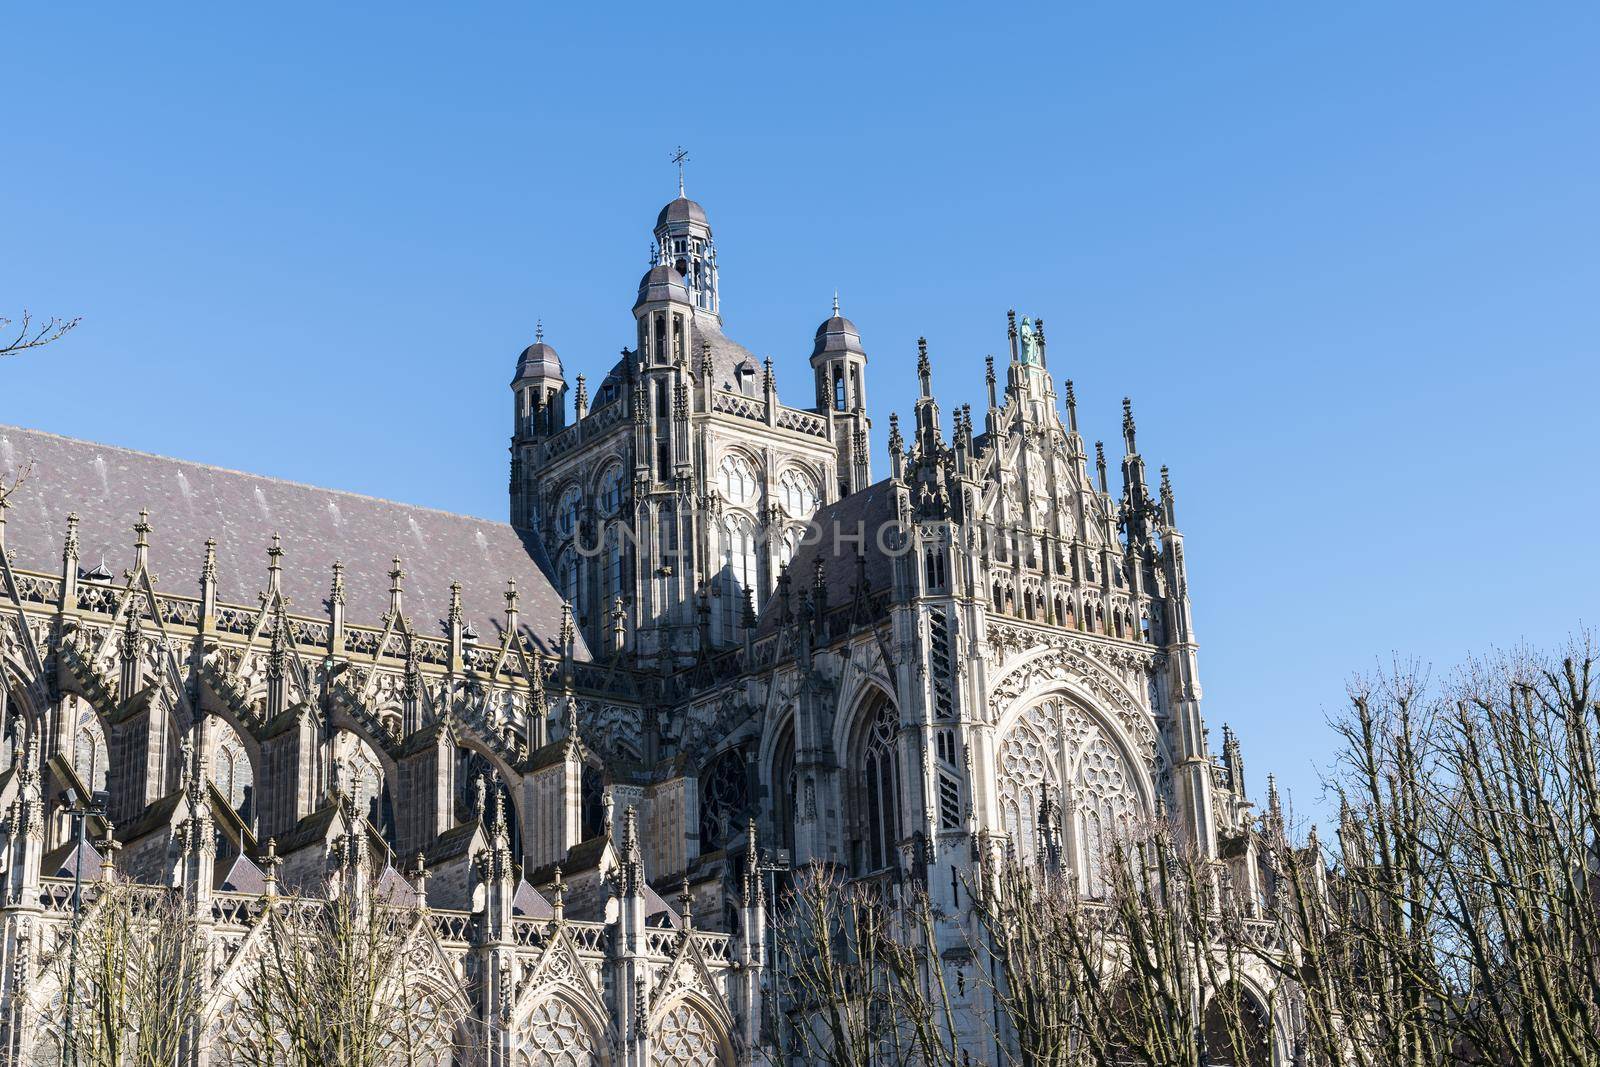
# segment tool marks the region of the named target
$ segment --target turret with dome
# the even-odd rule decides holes
[[[666,669],[689,661],[707,647],[724,648],[741,641],[775,589],[779,572],[796,548],[802,523],[818,508],[865,487],[870,481],[864,382],[865,354],[856,326],[836,313],[818,329],[811,358],[817,380],[815,406],[787,407],[778,398],[780,368],[723,334],[717,251],[706,209],[685,194],[680,173],[677,195],[655,215],[649,263],[632,300],[634,340],[600,377],[591,409],[582,375],[575,382],[575,408],[567,414],[565,365],[541,336],[520,355],[513,387],[517,400],[517,432],[513,439],[512,520],[536,534],[584,635],[596,648],[621,647]],[[830,383],[839,380],[837,405]]]

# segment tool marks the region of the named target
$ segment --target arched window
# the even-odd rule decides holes
[[[1117,837],[1126,833],[1138,807],[1132,787],[1131,775],[1121,755],[1104,734],[1096,730],[1092,739],[1082,746],[1078,755],[1074,785],[1074,798],[1078,821],[1079,853],[1082,857],[1085,892],[1091,896],[1103,896],[1106,891],[1104,861]]]
[[[602,613],[609,620],[615,597],[626,596],[627,591],[623,587],[623,561],[621,528],[618,524],[614,524],[606,530],[601,557]]]
[[[806,519],[817,509],[817,492],[815,484],[809,475],[797,469],[791,468],[782,473],[779,480],[779,501],[786,514],[792,519]]]
[[[997,756],[1000,818],[1018,857],[1027,861],[1037,855],[1040,844],[1041,814],[1046,802],[1060,811],[1059,768],[1061,745],[1058,707],[1053,703],[1044,703],[1027,708],[1007,731],[1001,742]]]
[[[666,1012],[659,1023],[652,1041],[652,1067],[714,1067],[719,1061],[719,1045],[714,1031],[705,1016],[688,1003],[680,1002]]]
[[[621,507],[623,494],[623,472],[620,464],[613,464],[606,468],[599,481],[599,505],[603,515],[614,516]]]
[[[758,484],[755,470],[742,455],[730,453],[723,457],[718,466],[717,481],[722,498],[725,502],[738,506],[753,504],[757,496]]]
[[[542,1001],[531,1010],[520,1028],[515,1060],[516,1067],[591,1067],[602,1062],[593,1036],[570,1004],[562,997],[552,996]]]
[[[1267,1014],[1253,995],[1235,982],[1227,984],[1217,991],[1207,1003],[1204,1021],[1204,1047],[1206,1062],[1217,1067],[1271,1067],[1271,1030]]]
[[[73,744],[73,767],[83,785],[92,792],[105,790],[107,778],[107,747],[102,729],[92,709],[82,702]]]
[[[866,831],[861,873],[883,870],[893,865],[900,837],[899,802],[899,776],[897,742],[899,727],[897,710],[887,700],[880,697],[868,721],[862,760],[862,790]]]
[[[726,847],[743,838],[750,808],[748,783],[743,753],[737,749],[724,753],[703,771],[700,781],[700,848],[702,855]]]
[[[253,768],[241,741],[231,725],[219,717],[213,717],[212,724],[214,749],[211,761],[211,777],[218,790],[227,800],[230,807],[248,823],[254,813],[250,810],[253,791]]]
[[[845,380],[842,368],[835,367],[833,383],[834,387],[834,410],[842,411],[846,410],[847,405]]]
[[[779,847],[793,852],[795,845],[795,823],[799,784],[796,778],[793,724],[791,720],[784,725],[776,747],[768,790],[772,800],[772,811],[776,826]]]
[[[747,592],[756,590],[757,574],[757,546],[754,526],[750,517],[732,512],[722,520],[722,552],[719,576],[719,602],[715,617],[718,621],[716,638],[725,642],[733,641],[742,631]]]
[[[576,607],[580,583],[580,561],[578,555],[569,547],[561,553],[556,565],[558,588],[562,598]]]
[[[567,487],[560,496],[556,512],[556,522],[558,531],[563,538],[571,536],[577,527],[581,503],[581,492],[578,486],[574,484]]]

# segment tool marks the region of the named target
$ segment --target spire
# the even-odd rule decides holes
[[[268,588],[267,592],[269,596],[278,592],[280,587],[282,548],[280,534],[273,532],[267,554],[269,562],[268,569]]]
[[[918,355],[917,370],[922,398],[931,398],[931,369],[927,353],[927,343],[925,337],[918,337]]]
[[[1099,490],[1103,493],[1108,493],[1107,468],[1103,442],[1098,440],[1095,442],[1096,464],[1098,475]]]
[[[684,166],[690,159],[687,149],[680,145],[673,151],[672,160],[678,166],[678,198],[685,198]]]
[[[1078,432],[1075,390],[1073,380],[1068,378],[1065,382],[1065,397],[1069,431],[1074,433]]]
[[[840,303],[838,290],[836,289],[834,293],[832,304],[832,317],[839,317],[840,313]]]
[[[394,619],[398,622],[402,613],[403,597],[402,582],[405,576],[402,566],[401,557],[395,556],[392,560],[392,568],[388,575],[391,582],[389,591],[390,595],[390,603],[389,610]]]
[[[1122,427],[1126,451],[1130,455],[1137,453],[1136,440],[1136,427],[1131,408],[1131,399],[1125,396],[1122,401],[1123,407],[1123,420]]]
[[[149,513],[147,508],[141,508],[138,521],[133,527],[135,538],[134,547],[135,551],[134,566],[135,573],[148,567],[148,536],[152,528],[148,521]]]
[[[1169,470],[1165,464],[1160,467],[1160,499],[1166,525],[1170,527],[1175,525],[1174,502]]]

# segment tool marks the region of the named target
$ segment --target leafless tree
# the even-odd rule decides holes
[[[0,357],[47,345],[60,339],[80,323],[81,317],[65,320],[54,317],[39,323],[34,322],[29,311],[24,309],[19,322],[0,315]]]
[[[218,1039],[228,1063],[243,1067],[441,1067],[452,1062],[454,1022],[447,1007],[421,984],[407,956],[419,910],[372,892],[351,893],[338,879],[332,881],[326,898],[281,898],[272,902],[253,974],[235,997],[235,1012]]]
[[[795,883],[779,912],[779,980],[784,988],[785,1017],[775,1029],[787,1054],[838,1067],[912,1063],[956,1065],[958,1060],[954,1011],[936,944],[934,911],[926,893],[914,886],[898,888],[873,882],[851,882],[834,867],[815,862],[796,874]]]
[[[73,1023],[70,1040],[65,1040],[66,1061],[83,1067],[167,1067],[180,1062],[193,1037],[190,1027],[202,1008],[204,951],[192,906],[178,890],[136,884],[114,877],[101,880],[93,889],[95,895],[77,932]]]
[[[1302,843],[1277,834],[1270,861],[1278,884],[1275,914],[1296,953],[1276,962],[1301,983],[1310,1055],[1319,1063],[1423,1066],[1452,1063],[1600,1065],[1600,776],[1596,770],[1600,723],[1595,647],[1585,638],[1551,658],[1524,651],[1472,661],[1446,684],[1434,686],[1415,668],[1402,667],[1352,686],[1349,710],[1334,722],[1341,739],[1339,764],[1330,781],[1343,801],[1339,833],[1326,847],[1313,833]]]

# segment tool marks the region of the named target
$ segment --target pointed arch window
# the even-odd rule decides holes
[[[722,519],[722,553],[719,574],[719,601],[715,616],[718,640],[733,641],[742,633],[746,596],[756,590],[758,560],[755,527],[750,517],[733,512]]]
[[[899,726],[897,710],[887,700],[879,698],[868,722],[862,760],[862,789],[866,827],[862,874],[885,869],[893,865],[900,836],[899,797],[900,778],[897,747]]]
[[[804,472],[790,467],[780,476],[778,490],[780,503],[787,516],[796,519],[808,518],[817,508],[817,492],[814,481]]]
[[[723,457],[718,466],[717,481],[723,500],[730,504],[741,506],[753,503],[757,495],[758,485],[756,473],[749,461],[734,452]]]

